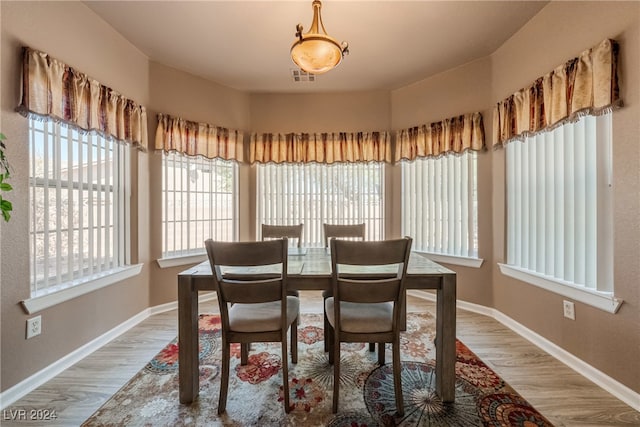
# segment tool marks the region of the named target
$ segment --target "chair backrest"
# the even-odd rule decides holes
[[[411,236],[400,239],[377,241],[351,241],[332,239],[331,246],[332,282],[333,292],[337,305],[342,301],[365,303],[374,303],[392,301],[398,303],[405,290],[405,280],[412,242]]]
[[[248,304],[283,300],[283,313],[286,313],[287,259],[288,240],[284,239],[255,242],[219,242],[208,239],[205,244],[212,270],[223,322],[227,314],[227,304],[240,303]]]
[[[324,235],[325,247],[329,247],[329,240],[332,238],[356,238],[361,240],[365,240],[365,224],[353,224],[349,225],[327,224],[323,224],[324,230]]]
[[[262,224],[261,229],[261,238],[263,241],[268,239],[288,237],[286,238],[297,238],[297,247],[301,247],[302,236],[303,228],[303,224],[293,225],[272,225]]]

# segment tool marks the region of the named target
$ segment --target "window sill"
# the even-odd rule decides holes
[[[426,257],[435,262],[445,263],[449,264],[469,267],[476,268],[480,268],[484,260],[479,258],[475,258],[442,254],[426,252],[416,251],[416,253],[420,254]]]
[[[623,302],[623,300],[617,298],[611,293],[598,291],[584,288],[567,283],[564,283],[554,279],[519,268],[505,264],[498,263],[501,273],[505,275],[572,299],[579,302],[592,306],[610,313],[615,314]]]
[[[113,270],[95,275],[78,285],[47,294],[31,298],[21,301],[23,308],[27,314],[32,314],[80,296],[94,291],[140,274],[143,264],[137,264]]]
[[[158,265],[162,268],[168,268],[177,266],[181,266],[191,264],[196,264],[207,260],[207,256],[206,252],[201,254],[193,254],[182,256],[162,258],[157,260]]]

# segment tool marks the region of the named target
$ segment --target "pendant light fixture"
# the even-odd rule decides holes
[[[321,16],[321,4],[320,0],[314,0],[312,4],[313,10],[313,19],[311,27],[307,33],[302,33],[303,28],[301,24],[297,25],[296,39],[291,48],[291,55],[293,62],[303,70],[309,73],[318,74],[324,73],[332,69],[340,63],[344,55],[348,54],[348,44],[344,41],[340,44],[326,33]]]

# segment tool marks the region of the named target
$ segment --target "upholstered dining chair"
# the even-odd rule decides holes
[[[274,238],[280,238],[284,237],[297,239],[297,247],[300,248],[301,246],[303,228],[303,224],[293,225],[274,225],[262,224],[261,229],[261,237],[263,241]]]
[[[401,239],[367,242],[331,240],[332,287],[333,295],[325,300],[325,309],[330,326],[329,333],[330,338],[329,361],[334,366],[333,413],[337,413],[339,398],[340,372],[340,342],[379,342],[378,363],[384,364],[384,343],[392,343],[394,389],[397,413],[402,416],[404,412],[401,378],[400,353],[400,328],[402,297],[405,291],[405,280],[412,242],[410,236]],[[379,266],[394,266],[395,275],[391,276],[387,271],[380,271]]]
[[[331,238],[365,240],[365,223],[357,224],[330,224],[324,223],[323,227],[325,248],[329,248],[329,242]],[[326,316],[326,312],[324,312],[324,350],[326,353],[329,349],[328,340],[328,331],[329,325]],[[323,300],[324,301],[331,296],[331,290],[326,290],[322,292]],[[370,351],[374,351],[375,347],[374,344],[370,343]]]
[[[287,332],[291,328],[291,363],[297,363],[297,328],[299,313],[299,299],[294,296],[287,296],[287,264],[288,240],[284,238],[262,242],[220,242],[209,239],[205,243],[214,278],[215,289],[217,293],[222,327],[222,367],[218,414],[222,414],[226,409],[226,404],[229,380],[230,350],[231,343],[241,343],[241,364],[247,364],[249,344],[253,342],[281,342],[284,407],[286,412],[290,412],[288,381]]]

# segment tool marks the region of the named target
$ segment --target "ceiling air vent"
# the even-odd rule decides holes
[[[300,69],[291,69],[291,74],[294,82],[312,82],[316,81],[316,76],[313,74]]]

